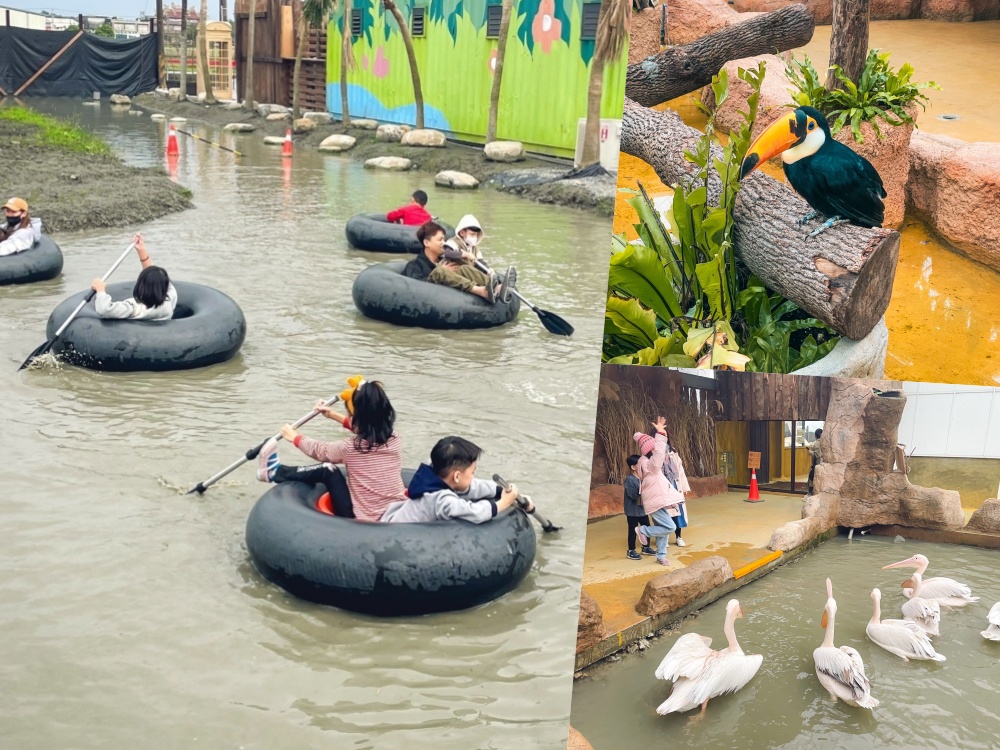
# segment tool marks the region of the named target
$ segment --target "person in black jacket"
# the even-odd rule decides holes
[[[624,510],[628,527],[628,540],[627,559],[640,560],[641,556],[635,551],[636,541],[636,535],[635,530],[637,525],[649,525],[649,520],[642,507],[640,496],[640,483],[635,468],[641,456],[633,455],[628,457],[627,462],[630,469],[630,474],[626,479],[624,489]],[[641,547],[642,554],[655,555],[655,551],[648,544]]]
[[[494,273],[487,274],[471,265],[458,265],[441,262],[445,251],[445,230],[435,222],[428,222],[417,229],[417,236],[423,245],[423,250],[412,260],[407,263],[402,272],[404,276],[450,287],[478,296],[494,304],[503,293],[503,281]]]

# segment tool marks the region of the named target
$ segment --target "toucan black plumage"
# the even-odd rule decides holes
[[[829,218],[820,228],[809,235],[814,236],[830,226],[846,221],[864,227],[880,227],[884,219],[883,197],[887,196],[881,179],[873,164],[846,146],[834,140],[825,117],[813,107],[803,106],[774,122],[752,143],[741,166],[741,180],[766,161],[781,153],[784,172],[793,189],[803,197],[814,210],[799,222],[804,223],[819,213]]]

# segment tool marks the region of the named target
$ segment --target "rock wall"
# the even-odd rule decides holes
[[[637,11],[633,7],[628,46],[628,64],[634,64],[660,52],[660,36],[663,10],[661,4],[653,7]]]
[[[1000,534],[1000,499],[987,499],[980,508],[973,513],[965,529],[971,531],[994,534]]]
[[[928,19],[959,22],[986,20],[995,20],[1000,17],[1000,0],[872,0],[870,7],[870,20]],[[833,0],[735,0],[734,7],[739,12],[776,10],[796,2],[802,2],[812,13],[818,25],[831,24]]]
[[[638,613],[648,616],[654,616],[677,610],[687,605],[733,578],[733,573],[728,561],[720,556],[712,556],[695,562],[685,568],[663,574],[648,581],[641,597],[635,608]]]
[[[576,652],[578,654],[597,644],[608,634],[603,619],[603,614],[599,605],[594,598],[581,589],[581,601],[578,622],[578,634]]]

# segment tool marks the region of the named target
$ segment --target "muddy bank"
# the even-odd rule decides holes
[[[37,143],[34,138],[38,127],[0,119],[0,157],[4,165],[4,196],[21,196],[29,203],[31,214],[42,219],[44,231],[49,232],[105,227],[133,227],[172,212],[192,207],[191,192],[172,182],[162,169],[130,167],[115,155],[90,154]]]
[[[571,166],[531,157],[513,164],[486,161],[481,148],[450,143],[443,148],[420,148],[375,141],[375,131],[350,128],[335,123],[330,125],[320,125],[312,132],[292,136],[296,147],[315,149],[330,134],[348,133],[357,139],[356,146],[343,154],[360,161],[379,156],[402,156],[410,159],[417,170],[434,174],[443,170],[457,170],[473,175],[485,187],[531,199],[540,203],[578,208],[606,216],[613,216],[616,179],[608,175],[568,180],[557,179],[571,170]],[[222,106],[170,101],[145,94],[133,99],[133,108],[201,121],[221,126],[230,123],[251,123],[257,129],[240,137],[245,138],[262,138],[267,135],[284,135],[290,121],[269,122],[256,114],[240,110],[226,110]]]

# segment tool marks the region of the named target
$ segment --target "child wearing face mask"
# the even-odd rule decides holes
[[[454,435],[438,440],[431,452],[431,464],[422,464],[412,478],[408,488],[409,499],[389,506],[381,520],[388,523],[426,522],[441,520],[461,519],[478,524],[488,522],[515,503],[518,497],[517,488],[512,485],[505,491],[494,481],[474,478],[482,450],[469,440]],[[525,512],[534,510],[530,502]]]
[[[453,271],[463,266],[476,266],[476,260],[483,261],[483,255],[480,248],[484,234],[479,222],[474,215],[469,214],[462,217],[456,228],[456,235],[444,243],[442,262],[446,268]],[[512,289],[516,284],[516,270],[515,266],[509,266],[503,275],[505,289]],[[503,303],[509,301],[509,293],[502,298]]]
[[[0,256],[12,255],[32,248],[41,238],[41,219],[30,219],[27,201],[16,197],[10,199],[4,206],[6,220],[0,227]]]

